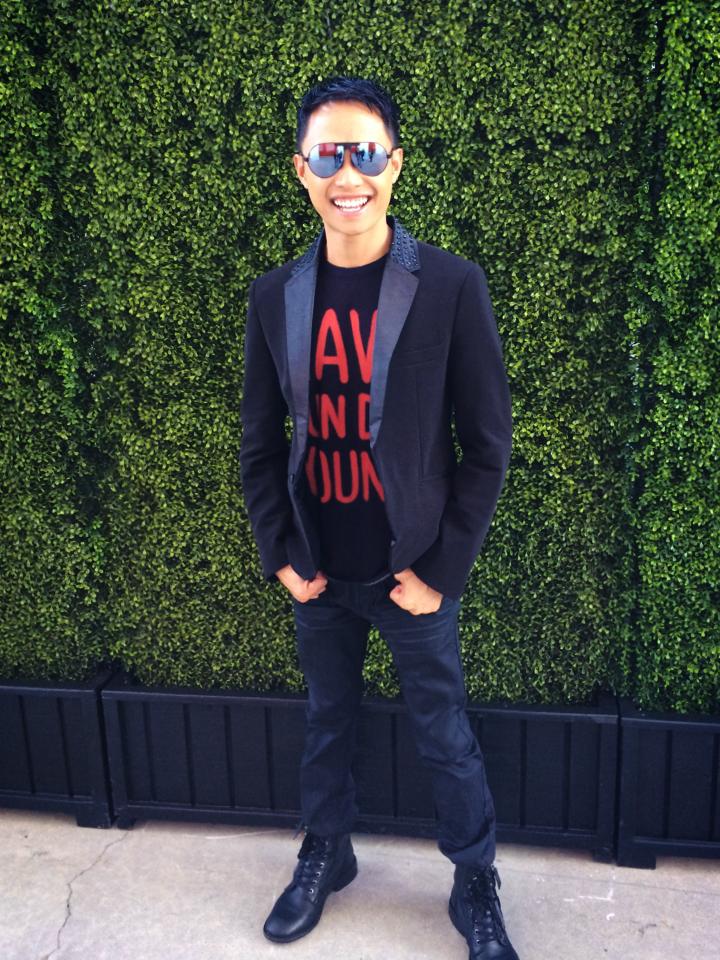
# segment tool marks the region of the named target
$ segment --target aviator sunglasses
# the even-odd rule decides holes
[[[361,142],[329,142],[316,144],[310,150],[308,156],[298,153],[307,163],[311,171],[317,176],[323,178],[328,178],[332,176],[343,166],[346,148],[350,148],[351,163],[361,173],[368,176],[376,176],[383,172],[387,166],[389,155],[385,147],[380,143],[369,141]],[[390,150],[390,153],[399,148],[395,147]]]

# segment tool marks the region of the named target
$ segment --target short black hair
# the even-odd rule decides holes
[[[297,124],[295,150],[300,152],[310,116],[321,104],[332,101],[357,101],[380,115],[391,139],[391,148],[399,146],[399,131],[400,119],[398,107],[388,92],[373,79],[343,76],[335,76],[326,79],[312,87],[304,96],[297,111]]]

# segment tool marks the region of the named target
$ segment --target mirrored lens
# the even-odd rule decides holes
[[[343,144],[328,142],[314,145],[308,155],[308,164],[312,172],[317,176],[325,178],[332,176],[343,166],[345,148]],[[382,172],[387,165],[388,155],[382,144],[371,142],[359,142],[351,146],[351,161],[356,168],[365,175],[374,176]]]
[[[386,150],[381,144],[373,142],[362,142],[357,144],[353,154],[352,161],[359,171],[367,175],[373,176],[382,172],[386,168],[388,158]]]
[[[333,175],[342,165],[344,154],[344,147],[331,142],[317,144],[310,149],[308,156],[308,164],[312,172],[317,176],[325,178]]]

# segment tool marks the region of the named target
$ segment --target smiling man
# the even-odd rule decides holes
[[[244,496],[266,580],[280,582],[291,594],[299,660],[308,688],[307,725],[300,775],[303,838],[293,875],[264,923],[265,937],[280,944],[303,937],[319,922],[328,895],[352,882],[359,869],[349,835],[358,812],[351,769],[369,627],[375,624],[391,651],[421,757],[432,773],[439,849],[456,867],[448,907],[452,922],[468,942],[471,960],[516,960],[498,899],[499,876],[495,864],[495,813],[481,751],[468,722],[458,626],[461,596],[492,519],[512,449],[509,389],[484,271],[478,264],[416,239],[387,211],[403,162],[397,107],[385,90],[369,79],[334,77],[309,90],[299,106],[294,167],[323,226],[304,254],[258,278],[251,284],[245,344],[241,461]],[[463,457],[457,462],[452,431],[453,416]],[[291,445],[285,440],[286,415],[294,421]]]

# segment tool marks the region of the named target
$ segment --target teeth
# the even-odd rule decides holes
[[[358,201],[340,200],[333,200],[333,203],[337,206],[350,209],[357,209],[363,206],[368,202],[368,198],[364,198]]]

